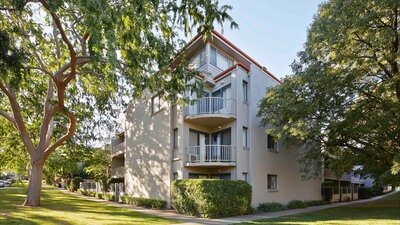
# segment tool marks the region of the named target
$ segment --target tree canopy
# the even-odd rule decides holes
[[[193,72],[185,70],[185,61],[171,69],[170,65],[171,59],[184,44],[184,39],[193,32],[202,32],[209,35],[215,23],[229,22],[232,27],[237,26],[228,13],[230,6],[220,6],[216,0],[185,0],[181,1],[137,0],[5,0],[0,3],[1,50],[0,61],[0,115],[14,127],[29,156],[31,174],[25,205],[36,206],[40,204],[40,195],[43,166],[50,154],[76,134],[86,133],[96,125],[110,122],[108,115],[118,112],[123,102],[121,96],[133,94],[129,90],[134,92],[135,96],[139,96],[146,90],[158,92],[167,98],[174,99],[188,89],[196,90],[199,83],[187,83],[193,76]],[[97,111],[99,116],[94,117]]]
[[[400,81],[399,66],[400,6],[399,1],[393,0],[374,1],[370,0],[330,0],[320,5],[319,10],[309,28],[304,50],[298,53],[299,59],[292,64],[294,74],[285,78],[282,85],[268,89],[265,97],[260,103],[259,115],[262,119],[263,125],[273,125],[268,131],[279,138],[290,139],[306,144],[309,149],[302,160],[308,161],[313,160],[319,161],[328,155],[335,155],[335,168],[342,171],[349,170],[356,165],[362,165],[365,173],[394,184],[399,183],[400,143]]]

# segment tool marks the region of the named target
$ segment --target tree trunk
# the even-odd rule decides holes
[[[29,184],[27,192],[27,196],[25,201],[23,205],[28,206],[40,206],[41,190],[42,186],[43,168],[44,163],[32,163],[31,161],[31,167],[30,171]]]

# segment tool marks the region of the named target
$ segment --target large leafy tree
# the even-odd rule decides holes
[[[308,149],[303,158],[306,162],[322,160],[326,155],[334,155],[335,159],[331,163],[337,172],[348,170],[355,165],[362,165],[365,173],[383,177],[393,183],[399,182],[400,144],[400,76],[399,72],[400,4],[395,0],[368,1],[362,0],[331,0],[322,4],[309,29],[304,51],[299,53],[299,60],[292,64],[294,75],[286,77],[282,85],[267,90],[266,97],[261,101],[259,114],[264,125],[273,125],[268,131],[280,138],[293,139],[307,145]]]
[[[236,25],[227,13],[231,8],[227,6],[219,7],[216,0],[185,0],[181,1],[167,0],[124,0],[120,1],[106,0],[5,0],[0,3],[1,50],[0,66],[0,115],[13,125],[29,155],[30,169],[29,183],[25,205],[30,206],[40,206],[41,185],[43,173],[43,166],[50,154],[67,141],[77,132],[86,130],[86,125],[91,125],[85,118],[92,117],[94,111],[102,114],[96,119],[102,119],[106,113],[113,113],[113,108],[118,102],[118,93],[124,93],[126,87],[133,87],[136,96],[140,96],[144,90],[158,91],[168,98],[174,98],[188,88],[196,90],[197,83],[187,86],[192,74],[184,69],[184,62],[171,68],[170,61],[180,44],[185,42],[178,37],[189,35],[193,30],[210,34],[214,22],[230,21],[232,26]]]

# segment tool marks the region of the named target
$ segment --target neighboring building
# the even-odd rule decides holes
[[[125,112],[125,132],[112,142],[112,169],[113,177],[124,178],[126,195],[146,197],[171,201],[171,182],[176,179],[201,178],[244,180],[252,184],[253,196],[252,201],[254,206],[262,202],[277,202],[286,203],[292,200],[321,200],[321,179],[303,180],[300,171],[301,166],[298,161],[300,147],[274,141],[273,137],[265,134],[265,127],[260,127],[261,119],[257,117],[258,103],[265,95],[266,88],[281,84],[279,80],[267,70],[214,30],[211,37],[205,41],[199,34],[188,45],[187,54],[190,60],[190,68],[200,70],[203,74],[195,79],[202,79],[205,84],[204,97],[198,98],[194,95],[189,96],[196,102],[185,106],[177,106],[164,101],[157,95],[147,93],[146,98],[136,99],[129,104]]]

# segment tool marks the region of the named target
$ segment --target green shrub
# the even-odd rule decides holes
[[[99,192],[95,192],[97,193],[95,194],[98,199],[103,199],[103,194]]]
[[[211,218],[226,217],[247,214],[252,211],[251,204],[252,190],[250,185],[246,181],[232,180],[193,179],[186,180],[177,180],[172,183],[172,205],[176,210],[179,213],[187,214],[197,216]]]
[[[122,203],[126,204],[130,204],[128,200],[128,199],[132,197],[129,196],[121,196],[120,198]]]
[[[287,208],[290,209],[303,208],[307,207],[305,203],[303,201],[297,200],[293,200],[291,201],[287,204]]]
[[[78,189],[77,191],[78,193],[83,195],[87,195],[87,191],[82,189]]]
[[[110,201],[114,201],[115,199],[115,195],[113,194],[104,194],[103,197],[104,195],[104,199]]]
[[[304,202],[306,206],[306,207],[317,206],[322,205],[329,204],[328,202],[321,200],[312,200],[308,201],[304,201]]]
[[[83,179],[79,177],[76,177],[72,178],[70,185],[71,184],[70,188],[72,190],[70,191],[76,192],[79,188],[80,181],[81,182],[83,182]]]
[[[275,202],[268,202],[264,203],[260,203],[257,208],[258,211],[265,212],[272,212],[285,210],[286,208],[283,204]]]
[[[167,205],[167,202],[163,200],[153,199],[143,198],[127,196],[122,196],[121,199],[122,202],[126,204],[130,204],[143,207],[148,208],[165,209]]]
[[[373,197],[373,192],[371,188],[359,187],[358,190],[358,198],[361,199],[368,199],[372,197]]]

